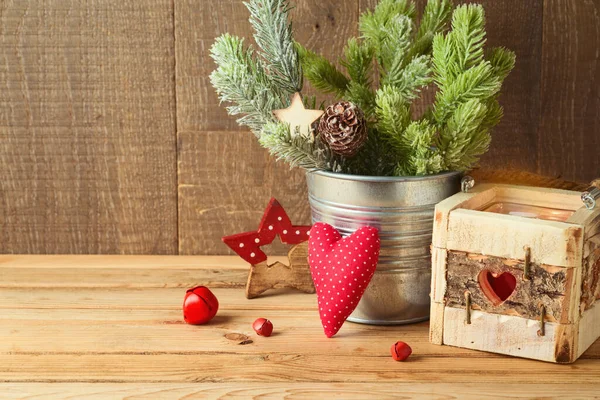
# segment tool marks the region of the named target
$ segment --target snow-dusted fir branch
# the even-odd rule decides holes
[[[291,9],[289,0],[253,0],[244,3],[250,12],[250,22],[255,32],[254,37],[260,49],[261,56],[266,60],[267,68],[275,84],[289,94],[301,91],[303,84],[302,70],[299,63],[297,51],[294,44],[292,26],[288,16]]]
[[[246,5],[250,13],[250,22],[255,31],[255,39],[259,48],[257,52],[250,46],[244,47],[244,39],[225,34],[218,38],[211,49],[211,55],[217,65],[210,78],[222,102],[228,103],[227,110],[230,115],[241,115],[237,123],[249,127],[259,139],[260,143],[279,159],[283,159],[293,166],[306,168],[331,169],[335,168],[330,151],[318,142],[311,142],[303,138],[292,138],[288,127],[284,124],[277,122],[273,115],[273,110],[286,107],[289,103],[290,95],[302,89],[303,75],[297,51],[292,35],[292,27],[288,20],[288,15],[291,8],[288,0],[250,0]]]
[[[340,171],[334,157],[328,147],[317,138],[313,141],[301,135],[291,137],[289,126],[280,122],[267,124],[264,129],[264,134],[260,137],[259,141],[262,146],[268,149],[273,156],[288,163],[292,167],[300,167],[306,169],[318,169],[336,171]]]
[[[221,101],[229,104],[227,110],[230,115],[243,115],[238,120],[238,124],[248,126],[258,137],[264,125],[274,120],[272,110],[283,106],[283,100],[285,93],[276,85],[272,81],[266,73],[261,61],[255,59],[252,47],[244,48],[244,39],[225,34],[217,39],[211,50],[211,55],[219,67],[210,76],[211,82],[220,97]]]
[[[289,0],[250,0],[246,5],[251,14],[250,21],[255,30],[255,39],[260,49],[256,53],[251,46],[244,47],[244,39],[226,34],[219,37],[211,48],[211,55],[217,65],[217,69],[211,75],[211,82],[219,95],[221,101],[229,104],[227,108],[230,115],[242,115],[238,122],[249,127],[259,137],[265,124],[275,121],[272,110],[287,106],[291,94],[299,90],[302,85],[302,72],[292,35],[292,28],[287,18],[290,10]]]

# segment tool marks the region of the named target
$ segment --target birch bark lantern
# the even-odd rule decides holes
[[[600,207],[589,208],[589,202],[584,205],[581,193],[555,189],[488,184],[475,186],[471,191],[450,197],[436,206],[432,249],[433,269],[432,275],[430,341],[435,344],[455,346],[559,363],[573,363],[600,335],[600,264]]]

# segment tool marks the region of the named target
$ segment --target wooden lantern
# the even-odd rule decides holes
[[[430,338],[431,343],[455,346],[559,363],[573,363],[600,335],[600,264],[600,207],[588,209],[584,204],[580,192],[530,187],[484,184],[445,200],[436,206],[432,250],[433,261]]]

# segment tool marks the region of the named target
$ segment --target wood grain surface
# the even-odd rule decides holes
[[[546,174],[548,172],[539,170],[538,161],[541,149],[537,146],[540,100],[540,70],[541,66],[543,10],[542,0],[530,0],[526,1],[516,0],[487,0],[483,1],[471,1],[483,4],[486,16],[487,46],[505,46],[516,53],[517,61],[514,69],[504,83],[499,100],[504,109],[504,118],[492,132],[492,142],[489,152],[482,157],[482,165],[491,168],[513,168]]]
[[[246,296],[249,300],[255,298],[272,289],[277,289],[288,288],[311,294],[316,292],[312,276],[308,262],[308,241],[304,242],[293,246],[289,252],[287,259],[280,262],[269,263],[265,261],[251,266],[251,270],[248,276],[246,288]]]
[[[177,252],[176,154],[175,131],[173,9],[171,0],[141,2],[133,0],[45,1],[26,0],[6,1],[0,1],[0,250],[4,253],[138,253],[172,254]]]
[[[381,327],[347,323],[334,339],[326,339],[320,326],[315,295],[282,290],[272,295],[250,300],[245,298],[243,285],[247,266],[236,257],[32,256],[1,256],[0,264],[0,398],[21,399],[38,396],[46,399],[87,398],[198,398],[203,397],[288,398],[390,398],[400,395],[404,398],[469,399],[500,398],[591,398],[597,394],[600,371],[600,342],[596,342],[574,365],[558,365],[445,346],[431,345],[428,340],[428,323],[390,327]],[[185,290],[190,284],[209,284],[220,301],[220,311],[212,322],[204,326],[191,326],[183,323],[181,306]],[[114,275],[98,276],[95,271],[104,262],[109,270],[137,271],[137,276],[155,277],[153,283],[132,279],[128,282],[115,280]],[[407,341],[415,351],[407,363],[394,362],[389,353],[389,346],[397,340]],[[269,338],[258,337],[252,330],[251,323],[259,316],[269,318],[275,324],[275,334]],[[16,270],[32,276],[41,270],[46,273],[35,282],[26,282]],[[61,287],[50,287],[61,279],[72,284]],[[180,270],[188,270],[194,278],[180,274]],[[82,283],[77,288],[73,274]]]
[[[326,398],[357,399],[373,398],[382,399],[413,399],[448,400],[453,399],[478,400],[486,398],[505,399],[522,399],[535,398],[568,400],[572,399],[593,398],[597,393],[597,384],[579,384],[575,392],[570,386],[559,383],[546,384],[522,391],[523,385],[502,383],[481,385],[476,383],[337,383],[331,384],[287,382],[283,383],[245,383],[242,387],[224,383],[184,383],[180,384],[116,383],[0,383],[0,391],[4,393],[4,398],[11,399],[39,398],[46,399],[62,399],[83,398],[87,399],[126,398],[161,400],[206,398],[295,399],[314,399],[316,393]]]
[[[206,398],[295,399],[314,399],[317,393],[325,398],[362,399],[369,397],[380,399],[414,399],[447,400],[452,399],[479,400],[484,398],[507,399],[525,399],[533,397],[551,400],[556,399],[567,400],[571,399],[592,398],[597,394],[597,386],[593,384],[579,384],[575,392],[570,386],[557,383],[547,384],[533,388],[529,387],[525,392],[521,392],[523,386],[503,383],[481,385],[474,383],[342,383],[330,384],[285,382],[286,383],[245,383],[242,387],[229,384],[213,383],[152,384],[146,383],[92,383],[0,383],[0,390],[6,399],[40,398],[45,399],[62,399],[83,398],[88,399],[127,398],[161,400]]]
[[[600,158],[596,155],[600,144],[600,0],[575,1],[565,0],[544,0],[543,39],[540,101],[541,105],[540,125],[537,133],[539,161],[538,169],[549,175],[562,175],[569,178],[574,177],[587,182],[600,176]]]
[[[219,239],[223,235],[256,228],[257,218],[271,195],[277,197],[287,208],[295,223],[305,224],[311,221],[303,172],[274,161],[221,107],[207,77],[215,67],[208,54],[215,37],[225,32],[247,37],[252,42],[247,12],[241,0],[160,0],[152,2],[101,0],[76,1],[72,0],[0,0],[0,231],[0,253],[231,254]],[[490,152],[482,158],[482,168],[509,168],[584,183],[600,176],[600,158],[596,157],[600,139],[600,49],[600,2],[596,0],[480,0],[486,11],[489,46],[503,45],[517,52],[517,66],[506,82],[500,100],[506,115],[494,132]],[[297,40],[336,62],[348,37],[356,35],[359,13],[373,7],[378,0],[297,0],[293,14]],[[284,255],[288,248],[275,244],[271,253]],[[417,110],[432,99],[434,92],[428,90]],[[416,0],[420,12],[426,0]]]

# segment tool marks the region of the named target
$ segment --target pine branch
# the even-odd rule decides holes
[[[515,53],[502,47],[495,47],[497,48],[492,48],[487,59],[488,59],[494,71],[494,74],[499,77],[500,80],[504,80],[512,70],[515,67],[516,57]]]
[[[434,145],[435,139],[437,135],[436,128],[426,120],[420,121],[413,121],[406,129],[402,137],[403,145],[409,155],[406,159],[397,164],[395,171],[396,176],[419,175],[425,175],[438,173],[444,170],[444,160],[440,151]]]
[[[484,60],[485,28],[485,20],[483,8],[478,5],[462,5],[454,11],[452,19],[452,31],[445,36],[437,34],[433,42],[434,78],[439,88],[436,98],[432,117],[439,129],[438,146],[442,153],[446,169],[463,171],[471,168],[488,148],[491,140],[490,129],[500,121],[503,111],[497,100],[502,83],[514,66],[515,58],[514,53],[502,48],[493,49]]]
[[[417,32],[408,57],[412,58],[420,54],[428,54],[431,50],[433,38],[437,33],[443,33],[452,14],[452,4],[451,0],[428,0]]]
[[[244,50],[244,40],[225,33],[215,41],[211,49],[211,56],[218,65],[217,69],[210,75],[210,79],[222,102],[232,103],[227,108],[229,115],[245,115],[237,120],[239,124],[248,126],[258,136],[260,131],[265,124],[274,120],[271,110],[283,107],[283,95],[278,86],[274,85],[266,74],[261,63],[253,59],[253,50],[251,46]]]
[[[411,34],[416,14],[416,10],[414,5],[411,1],[405,0],[382,0],[375,8],[372,12],[368,11],[362,14],[359,21],[359,30],[363,39],[374,49],[375,55],[381,68],[385,71],[389,71],[392,67],[394,63],[401,63],[401,59],[403,59],[411,41]]]
[[[364,38],[377,39],[380,37],[382,27],[384,27],[395,17],[402,15],[414,20],[416,16],[416,8],[412,1],[408,0],[381,0],[372,11],[367,11],[360,16],[359,25],[359,30]]]
[[[397,159],[406,159],[408,149],[403,138],[404,131],[410,122],[410,108],[403,95],[399,90],[391,86],[385,86],[378,90],[376,96],[376,101],[377,129],[381,137],[395,149],[398,154]]]
[[[452,31],[445,36],[439,33],[435,35],[432,45],[435,80],[440,87],[446,87],[453,83],[455,78],[472,67],[479,64],[483,61],[483,47],[485,43],[485,32],[484,27],[485,21],[483,9],[480,5],[463,5],[456,8],[452,17]]]
[[[460,71],[464,71],[473,66],[482,62],[484,58],[484,54],[483,47],[486,41],[484,8],[478,4],[459,5],[455,10],[452,17],[452,44],[455,48],[456,63]]]
[[[302,80],[302,73],[293,39],[292,25],[288,22],[289,14],[291,7],[288,0],[251,0],[244,3],[250,12],[250,22],[255,31],[254,37],[260,49],[260,55],[265,59],[267,68],[277,86],[283,89],[289,94],[300,91],[303,85]]]
[[[305,48],[299,44],[296,44],[298,52],[305,76],[310,83],[317,89],[327,93],[332,93],[339,97],[343,97],[349,82],[347,77],[342,73],[331,63],[324,57],[317,54]]]
[[[350,81],[350,82],[346,91],[344,94],[344,98],[349,101],[355,104],[360,107],[369,121],[374,114],[375,110],[375,94],[369,87],[360,84],[355,81]]]
[[[472,99],[459,105],[454,112],[444,128],[440,132],[438,139],[438,145],[444,156],[446,167],[451,170],[463,171],[468,169],[478,161],[480,155],[486,152],[490,144],[491,138],[487,129],[482,124],[488,112],[488,108],[478,99]]]
[[[502,82],[500,78],[494,74],[494,71],[489,62],[485,61],[457,76],[455,80],[447,86],[440,85],[440,90],[437,94],[433,113],[434,117],[438,124],[443,124],[456,109],[458,107],[471,100],[486,100],[494,96],[499,92]]]
[[[264,147],[268,149],[271,155],[275,156],[277,160],[283,160],[288,163],[292,167],[299,167],[310,170],[315,169],[330,170],[339,172],[339,167],[328,147],[322,143],[317,136],[313,142],[299,134],[292,138],[290,132],[289,125],[282,123],[272,123],[265,126],[262,134],[259,139],[259,143]]]
[[[503,109],[500,105],[497,99],[494,97],[489,100],[485,103],[487,108],[487,112],[482,122],[481,127],[482,129],[489,130],[495,126],[499,123],[503,116]]]
[[[382,85],[390,85],[396,87],[405,100],[409,101],[418,97],[421,88],[432,82],[430,62],[430,57],[424,55],[413,58],[402,70],[392,71],[382,79]]]
[[[432,59],[434,75],[434,80],[439,87],[442,88],[449,86],[460,72],[455,59],[455,49],[453,45],[453,38],[452,33],[449,33],[445,36],[438,33],[434,37],[432,44]]]
[[[385,38],[382,42],[378,57],[384,77],[387,74],[396,74],[403,68],[405,59],[412,40],[413,22],[410,18],[404,15],[400,15],[390,20],[385,30],[386,34]]]
[[[344,49],[345,57],[341,64],[346,68],[351,80],[363,86],[369,87],[372,81],[373,63],[374,52],[373,48],[364,43],[360,43],[356,38],[351,38]]]

